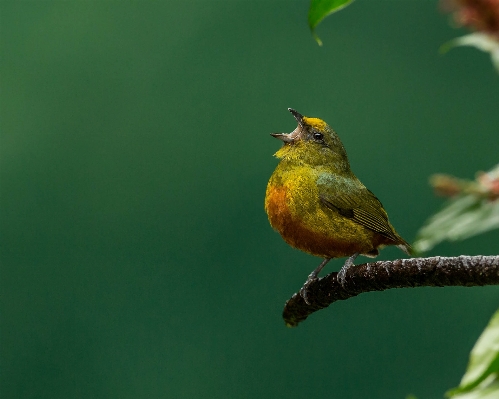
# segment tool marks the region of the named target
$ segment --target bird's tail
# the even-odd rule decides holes
[[[415,255],[415,251],[413,249],[410,244],[409,244],[404,240],[402,239],[400,244],[397,245],[397,247],[401,249],[403,251],[408,255],[410,256],[414,256]]]

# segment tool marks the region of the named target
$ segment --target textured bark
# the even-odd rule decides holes
[[[294,327],[314,312],[327,307],[335,301],[348,299],[365,292],[376,291],[381,291],[393,288],[432,286],[436,287],[453,286],[474,286],[499,285],[499,256],[461,256],[457,257],[438,257],[403,259],[392,261],[381,261],[363,264],[350,268],[346,275],[344,287],[337,281],[337,272],[332,273],[314,282],[307,288],[308,306],[300,295],[296,293],[286,302],[283,312],[283,317],[287,326]]]

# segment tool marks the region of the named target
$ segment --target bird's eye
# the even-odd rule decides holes
[[[319,133],[320,132],[315,132],[313,135],[314,140],[318,141],[322,141],[323,139],[323,134]]]

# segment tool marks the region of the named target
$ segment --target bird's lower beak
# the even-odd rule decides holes
[[[271,133],[271,136],[283,141],[285,143],[291,143],[294,141],[294,137],[291,136],[291,134],[281,133]]]

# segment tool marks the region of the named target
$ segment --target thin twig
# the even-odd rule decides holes
[[[294,327],[314,312],[327,307],[335,301],[347,299],[366,292],[375,291],[381,291],[393,288],[432,286],[436,287],[453,286],[472,286],[499,285],[499,256],[462,256],[456,257],[440,257],[401,259],[393,261],[381,261],[363,264],[350,268],[346,275],[344,287],[337,281],[337,272],[333,272],[311,284],[307,290],[308,306],[299,294],[295,293],[286,303],[283,312],[283,317],[287,326]]]

